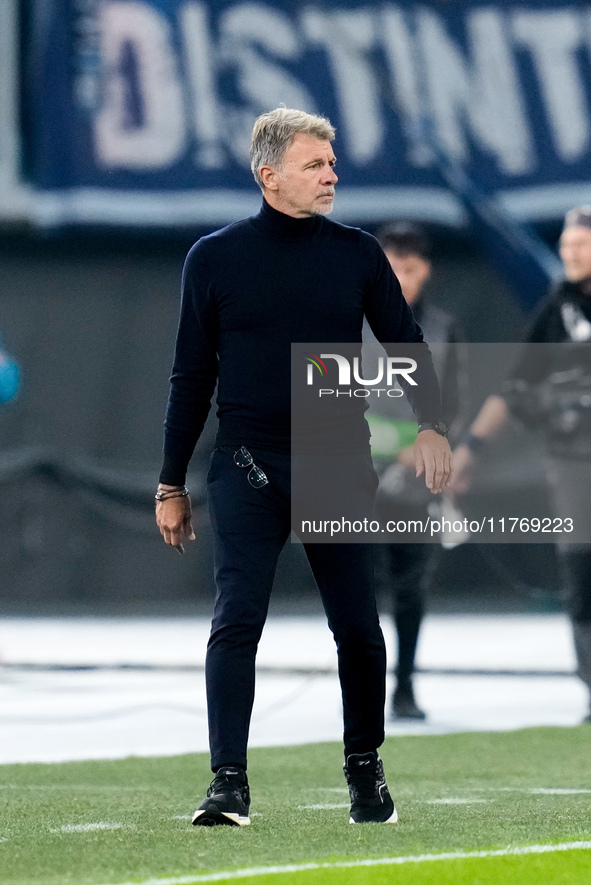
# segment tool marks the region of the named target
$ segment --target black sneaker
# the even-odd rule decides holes
[[[370,752],[365,754],[352,754],[348,756],[344,767],[344,771],[348,786],[351,800],[350,823],[367,823],[371,822],[388,823],[397,823],[398,815],[388,789],[385,779],[382,761],[376,752]]]
[[[218,770],[207,792],[207,798],[200,804],[193,817],[192,821],[193,825],[211,826],[222,825],[242,826],[250,824],[249,812],[250,802],[250,794],[246,772],[242,769],[233,767],[224,767]]]
[[[392,696],[392,719],[407,719],[424,721],[427,718],[425,712],[418,707],[415,700],[412,685],[403,687],[397,687]]]

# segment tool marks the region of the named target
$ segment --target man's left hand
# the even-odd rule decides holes
[[[452,454],[447,438],[430,429],[424,429],[418,435],[414,446],[416,477],[425,476],[425,486],[434,494],[439,494],[449,485],[452,473]]]

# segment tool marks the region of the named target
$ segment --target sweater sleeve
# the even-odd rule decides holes
[[[400,375],[399,382],[415,414],[418,423],[438,421],[442,416],[441,394],[430,350],[423,338],[423,333],[403,295],[399,282],[392,270],[386,256],[378,242],[367,234],[371,272],[365,296],[365,313],[369,324],[375,336],[384,347],[389,356],[408,356],[416,361],[418,367],[412,376],[417,385],[411,385]],[[403,344],[402,348],[394,348],[394,344]]]
[[[163,464],[159,482],[170,485],[180,485],[184,483],[188,464],[209,412],[218,374],[217,352],[218,324],[210,275],[208,271],[202,243],[198,242],[189,252],[183,269],[181,306],[170,389],[165,421]]]

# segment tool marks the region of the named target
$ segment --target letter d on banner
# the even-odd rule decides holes
[[[101,43],[102,63],[106,75],[104,104],[95,121],[96,148],[99,162],[108,167],[154,169],[168,166],[178,159],[185,145],[186,128],[182,86],[171,41],[170,28],[166,18],[145,3],[129,3],[116,0],[105,4],[101,19]]]

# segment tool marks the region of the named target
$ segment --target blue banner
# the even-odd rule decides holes
[[[327,115],[337,127],[338,186],[334,217],[347,221],[371,222],[402,214],[459,226],[467,221],[464,208],[443,174],[437,155],[443,153],[520,220],[556,219],[570,206],[591,201],[591,4],[561,0],[413,2],[309,2],[224,0],[36,0],[25,68],[32,179],[38,194],[35,211],[38,223],[100,223],[164,226],[223,224],[256,209],[260,198],[249,169],[248,146],[254,118],[281,103]],[[426,122],[439,148],[434,152],[424,134]]]

